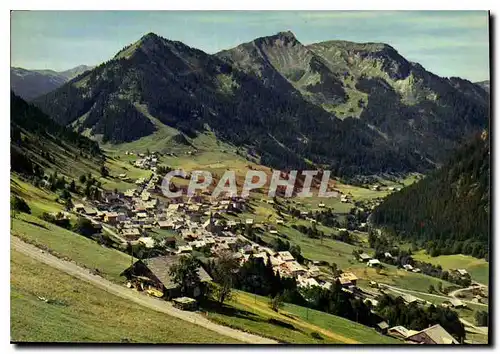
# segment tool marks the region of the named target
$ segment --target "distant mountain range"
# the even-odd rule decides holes
[[[70,80],[84,72],[92,69],[94,67],[83,65],[64,71],[58,72],[51,70],[31,70],[15,67],[11,67],[10,73],[11,75],[11,89],[18,95],[27,100],[29,100],[54,90]]]
[[[273,36],[258,38],[235,48],[210,55],[176,41],[171,41],[150,33],[118,52],[114,58],[43,96],[36,98],[33,102],[55,120],[101,141],[115,143],[132,141],[156,133],[162,125],[169,125],[188,138],[202,133],[209,127],[219,139],[250,149],[261,158],[261,163],[279,168],[305,168],[313,166],[331,169],[337,175],[373,174],[387,172],[425,171],[443,162],[464,138],[487,127],[489,112],[489,94],[483,87],[459,78],[441,78],[425,70],[421,65],[407,61],[390,45],[378,43],[355,43],[343,41],[329,41],[305,46],[290,32],[281,32]]]

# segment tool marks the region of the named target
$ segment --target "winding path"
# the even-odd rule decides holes
[[[88,270],[82,268],[71,262],[65,261],[54,256],[30,244],[24,242],[15,236],[11,236],[11,247],[20,252],[32,258],[92,284],[108,292],[134,302],[138,304],[194,324],[201,326],[218,333],[245,343],[256,344],[278,344],[277,341],[223,326],[210,321],[198,313],[183,311],[173,307],[171,303],[155,298],[146,295],[111,282],[99,276],[91,274]]]

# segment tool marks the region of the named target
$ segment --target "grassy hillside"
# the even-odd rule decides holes
[[[143,343],[237,343],[237,341],[206,329],[149,309],[108,293],[85,282],[70,276],[65,273],[30,258],[11,249],[11,340],[17,342],[109,342],[118,343],[122,342]],[[38,297],[46,297],[50,302],[39,301]]]
[[[444,269],[466,269],[471,275],[472,279],[484,284],[488,284],[489,280],[489,263],[483,259],[479,259],[474,257],[461,254],[451,255],[443,255],[435,257],[430,257],[423,249],[413,255],[414,260],[422,261],[437,265],[441,265]]]
[[[381,335],[373,329],[351,321],[319,311],[311,310],[295,305],[286,304],[278,314],[268,307],[268,298],[243,292],[238,290],[233,300],[221,310],[216,307],[208,311],[208,318],[220,323],[236,328],[272,338],[284,343],[303,344],[402,344],[398,340]],[[321,338],[320,340],[311,334],[317,332]]]
[[[422,244],[431,256],[437,256],[443,254],[465,254],[487,259],[489,250],[488,246],[490,235],[490,148],[487,131],[479,134],[458,150],[448,163],[425,178],[398,192],[392,194],[373,211],[371,218],[373,223],[392,229],[402,237]]]
[[[86,267],[93,270],[98,269],[101,275],[109,280],[120,282],[124,279],[118,275],[131,264],[131,257],[117,250],[103,247],[94,241],[55,225],[44,221],[34,216],[26,214],[21,214],[16,218],[11,219],[12,223],[11,233],[25,241],[47,250],[61,258],[67,258],[82,266]]]

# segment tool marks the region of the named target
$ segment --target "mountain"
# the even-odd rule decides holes
[[[15,67],[11,67],[10,73],[11,81],[11,89],[17,94],[27,100],[29,100],[52,91],[61,86],[68,81],[84,72],[93,69],[89,66],[81,65],[74,68],[62,72],[58,72],[51,70],[29,70]]]
[[[115,57],[56,90],[34,100],[35,104],[61,124],[70,125],[76,130],[101,141],[115,143],[132,141],[159,132],[166,124],[188,138],[201,134],[209,128],[215,132],[217,138],[256,152],[262,163],[278,168],[305,168],[313,164],[332,170],[334,174],[347,176],[385,172],[425,171],[441,162],[463,137],[485,127],[489,115],[485,91],[477,92],[477,97],[470,96],[447,80],[425,71],[420,65],[408,62],[389,46],[384,44],[359,44],[335,41],[303,46],[291,32],[281,32],[273,36],[260,38],[232,49],[211,55],[175,41],[170,41],[151,33],[118,52]]]
[[[10,124],[11,146],[11,171],[30,176],[36,176],[43,177],[43,170],[55,170],[69,176],[74,175],[81,165],[81,174],[90,172],[90,167],[96,168],[103,157],[97,143],[81,135],[66,127],[60,125],[37,108],[11,92],[11,115]]]
[[[490,91],[490,81],[488,80],[483,80],[485,81],[477,82],[475,84],[480,86],[486,91],[489,93]]]
[[[366,126],[403,150],[409,150],[434,163],[442,162],[456,147],[463,136],[468,136],[485,127],[489,114],[488,104],[489,96],[487,92],[468,81],[457,78],[441,78],[427,71],[421,65],[408,61],[389,45],[381,43],[356,43],[344,41],[328,41],[304,46],[289,32],[281,32],[274,36],[260,38],[232,49],[223,51],[217,54],[243,71],[257,75],[269,85],[284,91],[290,85],[300,92],[303,98],[342,119],[349,118],[359,119]]]
[[[488,134],[484,132],[460,148],[444,166],[420,181],[389,196],[376,208],[370,217],[370,221],[376,225],[388,227],[396,231],[401,237],[422,243],[432,256],[443,254],[470,254],[476,257],[486,257],[488,252],[490,211],[490,150]]]

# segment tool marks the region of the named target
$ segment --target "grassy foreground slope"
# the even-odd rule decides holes
[[[301,344],[401,344],[402,342],[393,338],[381,335],[373,329],[349,320],[322,312],[305,308],[297,305],[287,304],[277,313],[269,308],[267,298],[241,291],[237,291],[233,299],[222,309],[215,307],[207,312],[208,318],[216,322],[235,328],[254,333],[286,343]]]
[[[11,340],[18,342],[111,342],[170,343],[237,343],[237,341],[206,329],[146,308],[111,294],[44,264],[30,258],[14,250],[11,250]],[[47,303],[37,298],[41,296],[52,301]]]
[[[12,218],[12,224],[11,233],[25,241],[49,250],[60,258],[67,258],[75,262],[79,265],[92,269],[98,269],[102,276],[114,282],[119,282],[123,279],[118,275],[131,264],[131,257],[117,250],[103,247],[92,240],[65,229],[44,221],[31,215],[25,214],[21,214],[16,218]]]

